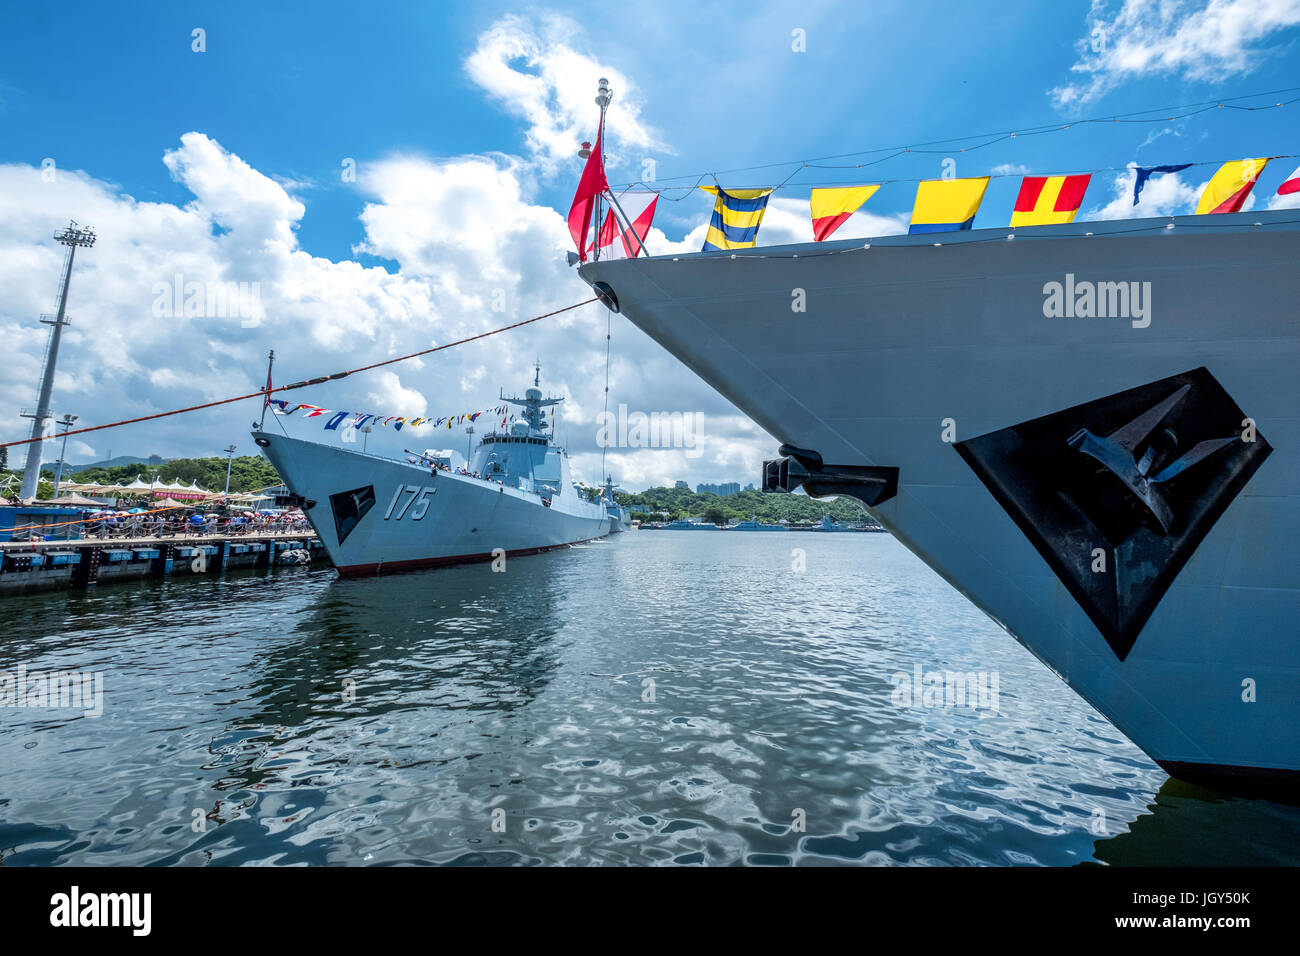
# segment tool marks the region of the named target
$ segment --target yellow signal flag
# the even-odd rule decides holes
[[[815,188],[811,190],[810,208],[814,237],[814,241],[823,241],[833,233],[880,188],[879,183],[861,186],[828,188]]]
[[[1207,184],[1198,204],[1196,215],[1239,212],[1270,158],[1249,158],[1226,163],[1219,169]]]

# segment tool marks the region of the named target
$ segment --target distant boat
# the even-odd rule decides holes
[[[699,522],[691,519],[682,519],[662,525],[662,530],[720,530],[716,524]]]
[[[819,524],[809,527],[806,530],[817,532],[852,532],[860,529],[858,527],[850,524],[843,524],[836,522],[829,514],[824,516]]]
[[[755,516],[748,521],[741,522],[728,528],[728,530],[739,531],[785,531],[789,530],[786,526],[779,524],[769,524],[761,522]]]
[[[596,500],[604,506],[609,517],[611,533],[620,533],[634,528],[637,523],[632,523],[627,509],[616,501],[616,488],[611,475],[607,475],[606,483],[601,487],[599,496]]]

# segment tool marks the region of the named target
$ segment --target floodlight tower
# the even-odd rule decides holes
[[[52,325],[36,411],[24,410],[21,416],[33,419],[29,446],[20,495],[23,499],[35,497],[39,481],[45,424],[52,417],[50,412],[52,388],[62,329],[69,322],[66,311],[70,280],[76,247],[92,247],[97,239],[93,229],[79,227],[73,220],[67,228],[55,234],[53,238],[67,247],[57,314],[53,317],[42,315],[41,322]]]

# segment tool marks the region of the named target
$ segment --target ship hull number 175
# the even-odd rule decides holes
[[[431,497],[436,491],[434,487],[399,484],[384,516],[384,520],[402,520],[405,516],[414,521],[420,520],[426,515]]]

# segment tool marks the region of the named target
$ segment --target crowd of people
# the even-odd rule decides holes
[[[84,525],[83,536],[90,538],[122,538],[265,534],[270,533],[304,533],[310,531],[310,525],[299,510],[280,513],[246,512],[223,514],[214,511],[204,512],[176,509],[162,512],[105,512],[88,515]]]

